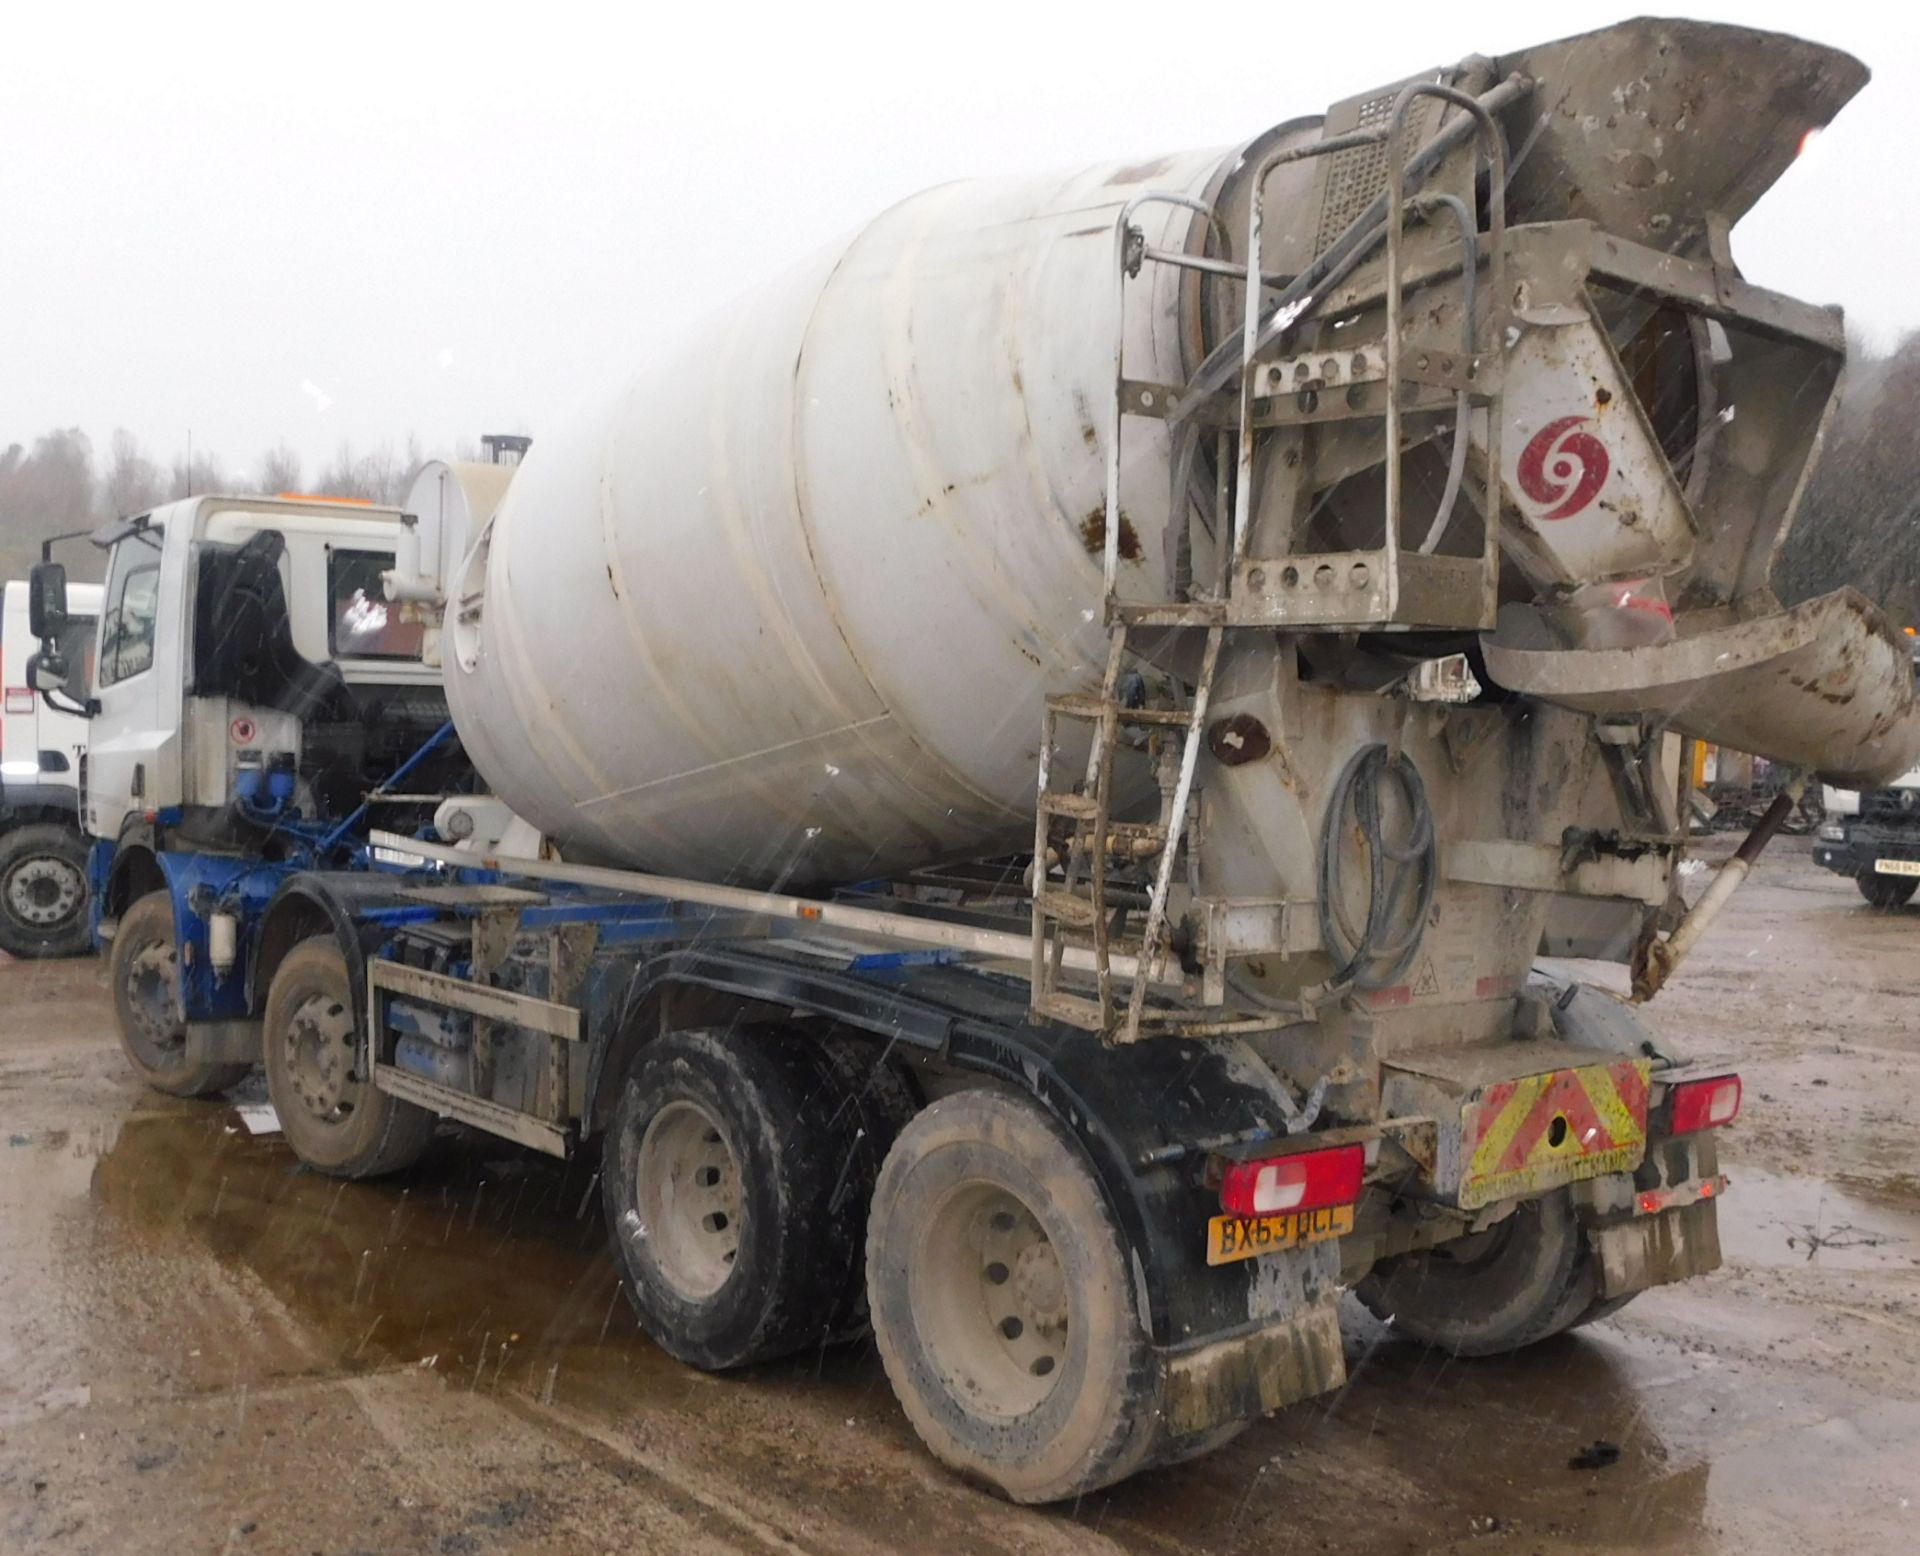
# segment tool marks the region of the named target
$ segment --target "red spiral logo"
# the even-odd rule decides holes
[[[1610,458],[1601,439],[1582,429],[1591,424],[1588,418],[1572,416],[1555,419],[1540,429],[1528,443],[1518,459],[1517,479],[1528,500],[1550,510],[1535,516],[1548,521],[1569,518],[1589,505],[1605,483],[1610,471]]]

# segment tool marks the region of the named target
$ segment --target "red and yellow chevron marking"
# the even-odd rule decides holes
[[[1464,1104],[1462,1122],[1463,1169],[1458,1203],[1469,1208],[1582,1179],[1628,1170],[1639,1163],[1645,1148],[1650,1061],[1634,1060],[1538,1074],[1494,1083]]]

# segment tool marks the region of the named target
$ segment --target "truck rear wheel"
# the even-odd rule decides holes
[[[163,889],[141,897],[121,915],[108,962],[119,1038],[126,1058],[147,1085],[158,1091],[179,1097],[204,1097],[227,1091],[246,1077],[252,1066],[242,1063],[209,1061],[195,1055],[193,1038],[179,1011],[174,913],[170,894]]]
[[[1884,875],[1872,870],[1865,870],[1856,876],[1856,883],[1863,897],[1871,906],[1883,910],[1893,910],[1905,905],[1913,896],[1920,883],[1915,877]]]
[[[1432,1249],[1383,1261],[1360,1283],[1356,1294],[1370,1311],[1413,1340],[1464,1357],[1495,1355],[1518,1349],[1568,1329],[1593,1307],[1598,1296],[1596,1272],[1568,1195],[1561,1191],[1523,1204],[1490,1228]]]
[[[860,1242],[871,1185],[891,1136],[886,1107],[856,1086],[846,1068],[808,1038],[767,1027],[669,1032],[642,1049],[615,1106],[602,1161],[602,1197],[612,1248],[626,1291],[644,1329],[667,1353],[710,1372],[742,1367],[860,1330]]]
[[[1111,1483],[1144,1466],[1160,1439],[1159,1371],[1137,1308],[1125,1242],[1084,1154],[1032,1100],[1010,1093],[980,1088],[933,1103],[903,1130],[880,1173],[868,1230],[867,1277],[874,1332],[889,1380],[910,1423],[934,1456],[955,1470],[1022,1503],[1060,1500]]]
[[[0,837],[0,949],[21,959],[84,955],[91,947],[88,917],[87,845],[73,828],[52,822],[22,826]]]
[[[290,951],[275,971],[268,997],[263,1028],[263,1052],[268,1091],[287,1142],[305,1165],[331,1175],[355,1179],[388,1174],[412,1165],[429,1145],[436,1122],[433,1113],[374,1088],[366,1061],[344,954],[331,936],[310,937]]]

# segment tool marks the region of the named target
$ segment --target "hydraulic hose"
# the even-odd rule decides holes
[[[1323,824],[1318,872],[1318,915],[1323,947],[1337,965],[1330,983],[1366,991],[1388,987],[1402,979],[1418,949],[1437,883],[1437,861],[1433,820],[1419,771],[1405,754],[1391,755],[1384,744],[1374,743],[1354,753],[1335,782]],[[1343,841],[1350,811],[1367,854],[1369,878],[1365,922],[1357,930],[1347,914]],[[1407,813],[1406,837],[1396,843],[1386,838],[1381,806],[1381,785],[1389,779],[1399,787]],[[1405,925],[1395,934],[1397,920]]]

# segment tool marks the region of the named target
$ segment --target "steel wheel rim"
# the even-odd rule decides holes
[[[732,1275],[738,1255],[743,1217],[743,1192],[738,1162],[723,1130],[707,1111],[691,1101],[669,1102],[650,1119],[643,1134],[635,1166],[635,1200],[653,1263],[668,1285],[685,1300],[697,1302],[712,1298]]]
[[[122,987],[130,1018],[125,1036],[139,1058],[155,1071],[175,1067],[185,1056],[186,1031],[175,1002],[177,958],[172,942],[155,938],[137,946],[127,960]]]
[[[325,992],[315,992],[304,997],[290,1015],[284,1039],[287,1073],[296,1101],[316,1120],[332,1126],[343,1122],[353,1113],[362,1085],[354,1073],[355,1035],[353,1014],[345,1004]]]
[[[39,930],[61,927],[72,920],[84,899],[85,883],[81,872],[68,861],[50,856],[39,856],[20,861],[7,873],[3,893],[8,912],[19,922]]]
[[[1059,1255],[1041,1221],[1019,1196],[998,1183],[978,1181],[955,1188],[930,1215],[917,1241],[910,1288],[925,1352],[951,1394],[981,1414],[1015,1420],[1041,1407],[1060,1383],[1070,1342],[1071,1292]]]

